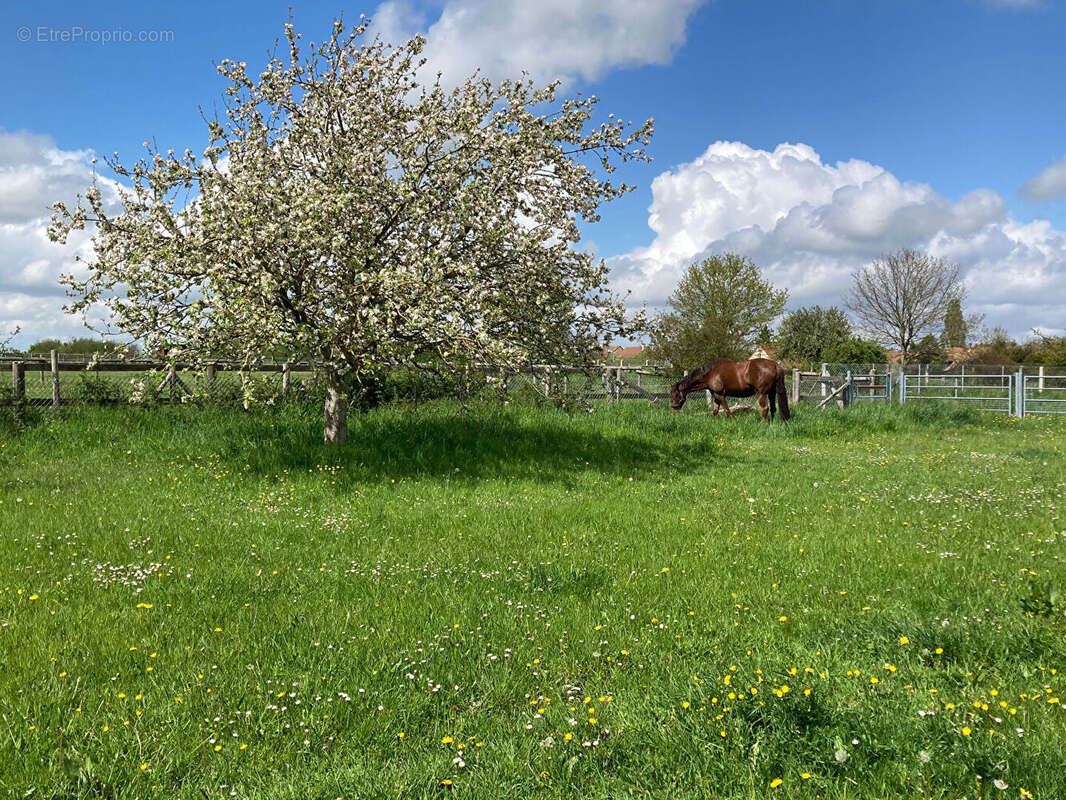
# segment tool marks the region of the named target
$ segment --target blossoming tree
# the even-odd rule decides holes
[[[594,97],[557,99],[557,83],[538,89],[527,79],[491,83],[476,74],[455,89],[420,81],[422,37],[396,47],[366,36],[366,19],[350,30],[338,19],[328,40],[305,49],[290,23],[275,55],[257,77],[244,64],[226,60],[217,67],[226,80],[224,114],[208,122],[210,145],[200,154],[153,149],[131,167],[107,158],[116,177],[117,213],[96,181],[72,208],[57,202],[50,235],[61,243],[72,230],[95,224],[93,250],[83,277],[66,276],[72,314],[102,302],[119,328],[141,341],[146,351],[194,361],[226,356],[251,366],[262,352],[279,350],[320,363],[325,380],[325,441],[346,441],[347,396],[362,379],[385,368],[426,362],[452,369],[473,363],[512,369],[535,358],[588,359],[597,345],[631,327],[621,301],[609,292],[605,264],[578,250],[579,220],[596,221],[598,206],[633,189],[609,176],[619,162],[645,157],[653,121],[635,127],[612,116],[593,124]]]

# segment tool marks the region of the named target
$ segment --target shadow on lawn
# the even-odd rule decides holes
[[[199,446],[200,452],[214,452],[236,467],[263,474],[337,467],[337,484],[420,476],[435,476],[458,480],[514,478],[557,481],[586,471],[638,477],[654,470],[659,477],[664,471],[689,472],[728,461],[734,467],[739,460],[708,434],[640,428],[556,412],[531,413],[520,411],[475,409],[466,413],[434,409],[372,413],[350,418],[348,444],[340,447],[322,444],[320,419],[309,415],[279,414],[270,418],[235,415],[226,425],[209,425],[210,438]]]

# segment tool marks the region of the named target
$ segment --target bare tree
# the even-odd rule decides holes
[[[901,361],[905,362],[916,343],[923,335],[941,324],[952,301],[962,299],[964,293],[959,266],[911,249],[903,249],[895,253],[883,256],[854,273],[852,291],[846,301],[847,307],[870,334],[901,349]]]

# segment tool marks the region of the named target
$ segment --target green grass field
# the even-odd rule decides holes
[[[759,426],[753,414],[714,421],[699,402],[679,414],[636,402],[579,414],[521,406],[386,408],[352,419],[348,448],[323,447],[316,413],[291,406],[270,412],[121,407],[41,412],[25,430],[0,430],[0,795],[15,797],[319,798],[410,797],[1066,798],[1066,604],[1065,419],[1017,420],[933,405],[868,405],[819,413],[802,407],[790,425]]]

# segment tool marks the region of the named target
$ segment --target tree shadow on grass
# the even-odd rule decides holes
[[[243,424],[225,428],[210,447],[224,459],[261,474],[336,468],[335,477],[339,485],[383,479],[444,476],[451,480],[518,479],[552,482],[589,471],[638,478],[653,471],[660,477],[664,471],[682,474],[726,462],[735,467],[738,458],[719,446],[710,436],[684,437],[675,432],[642,429],[554,412],[530,414],[475,410],[468,413],[428,411],[370,413],[351,419],[347,446],[323,445],[320,424],[316,419],[285,420],[271,424]]]

